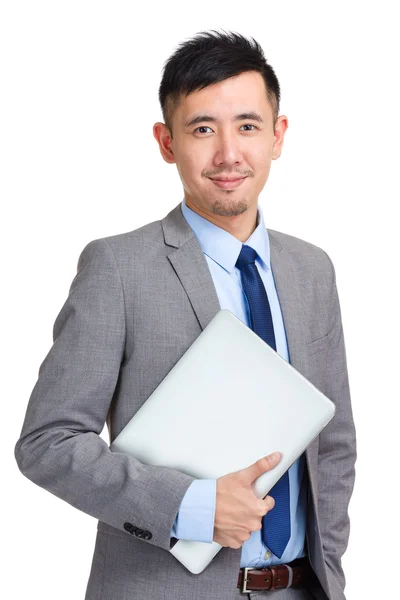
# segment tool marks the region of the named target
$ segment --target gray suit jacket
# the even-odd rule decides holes
[[[202,574],[192,575],[169,553],[171,528],[192,477],[171,468],[145,465],[129,455],[113,452],[99,435],[106,421],[112,441],[220,309],[212,278],[196,237],[184,218],[179,204],[164,218],[130,232],[91,241],[83,248],[67,299],[54,323],[53,344],[39,369],[39,377],[31,395],[15,455],[20,470],[30,480],[98,520],[96,542],[85,600],[129,600],[135,598],[158,600],[230,600],[241,595],[236,590],[241,550],[224,547]],[[306,451],[309,491],[307,523],[307,543],[310,560],[324,591],[316,592],[317,597],[343,600],[344,577],[340,559],[347,546],[349,527],[347,509],[354,482],[355,442],[341,317],[333,264],[324,250],[295,237],[268,229],[271,251],[271,263],[284,320],[292,365],[336,403],[336,416]],[[276,592],[274,598],[285,598],[285,592]]]

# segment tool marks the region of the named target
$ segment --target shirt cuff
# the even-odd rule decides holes
[[[212,543],[213,539],[216,503],[216,479],[196,479],[191,484],[187,490],[182,500],[180,508],[171,531],[171,536],[179,539]]]

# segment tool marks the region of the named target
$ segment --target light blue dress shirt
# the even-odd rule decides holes
[[[249,327],[251,327],[250,314],[247,298],[242,288],[240,271],[235,265],[243,243],[228,232],[202,217],[188,207],[184,198],[181,205],[183,215],[197,237],[208,264],[220,304],[220,309],[228,309]],[[291,536],[284,552],[280,559],[273,554],[262,541],[261,530],[252,532],[250,538],[242,544],[241,567],[264,567],[280,563],[287,563],[305,555],[306,505],[306,486],[303,480],[304,466],[304,455],[289,468],[291,527]],[[216,499],[216,479],[196,479],[189,487],[182,501],[171,532],[171,537],[212,543],[213,539]],[[270,264],[270,250],[268,233],[264,224],[263,212],[258,205],[257,227],[245,243],[257,252],[256,265],[267,292],[270,305],[278,354],[289,362],[288,349],[282,314]]]

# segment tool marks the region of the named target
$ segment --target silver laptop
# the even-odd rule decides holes
[[[171,467],[199,479],[216,479],[224,475],[247,467],[262,457],[276,451],[282,452],[282,459],[276,467],[260,476],[253,484],[253,491],[258,498],[264,498],[273,486],[333,417],[335,412],[335,405],[310,382],[230,311],[225,309],[219,311],[111,444],[110,450],[129,453],[144,464]],[[178,540],[170,551],[192,574],[200,574],[222,547],[218,543]]]

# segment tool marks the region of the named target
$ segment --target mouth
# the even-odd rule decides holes
[[[210,178],[213,183],[218,187],[224,189],[233,189],[239,187],[243,182],[246,178],[247,177],[243,177],[239,178]]]

